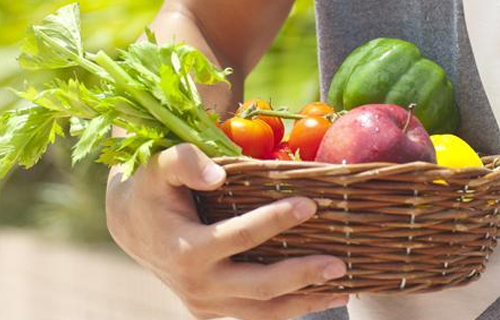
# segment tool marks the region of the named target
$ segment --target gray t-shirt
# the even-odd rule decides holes
[[[368,40],[380,37],[398,38],[415,43],[422,51],[425,56],[437,62],[445,69],[455,88],[457,104],[461,114],[461,122],[458,134],[467,140],[473,147],[487,154],[500,154],[500,130],[488,100],[476,66],[466,27],[462,0],[334,0],[316,0],[316,12],[322,99],[326,99],[332,77],[341,63],[352,50]],[[346,307],[309,315],[299,320],[348,320],[349,316]],[[500,320],[500,315],[500,298],[483,313],[477,320]]]

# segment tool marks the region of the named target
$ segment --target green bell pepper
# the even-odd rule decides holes
[[[399,39],[379,38],[368,42],[354,50],[346,59],[336,73],[331,84],[328,97],[328,101],[337,111],[348,110],[367,104],[382,103],[396,104],[406,108],[413,103],[417,104],[415,114],[430,134],[447,133],[453,133],[457,128],[459,121],[459,113],[455,101],[453,87],[442,67],[430,60],[423,57],[418,47],[411,43]]]

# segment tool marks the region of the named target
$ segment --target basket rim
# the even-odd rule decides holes
[[[493,169],[483,166],[472,166],[460,168],[454,168],[443,166],[428,162],[420,161],[416,161],[404,163],[380,162],[374,162],[351,164],[335,164],[323,162],[311,161],[295,161],[266,159],[266,160],[252,158],[245,156],[234,157],[228,156],[213,157],[212,160],[219,164],[223,165],[233,163],[258,163],[271,167],[269,168],[292,167],[298,168],[327,167],[338,168],[340,167],[362,169],[362,168],[383,167],[406,167],[411,166],[440,169],[455,172],[453,173],[480,169],[481,170],[490,172],[494,172],[500,169]],[[485,164],[498,161],[498,165],[500,168],[500,155],[483,156],[481,158]]]
[[[213,158],[214,161],[225,168],[227,173],[241,173],[251,171],[266,171],[271,173],[276,172],[277,176],[283,177],[282,173],[286,172],[287,178],[302,177],[307,174],[326,175],[330,175],[355,174],[364,176],[361,180],[371,177],[375,177],[383,174],[387,175],[399,173],[422,171],[433,172],[442,179],[453,176],[465,174],[475,175],[476,178],[471,179],[467,185],[471,187],[478,187],[495,181],[500,180],[500,155],[482,157],[484,167],[473,167],[453,168],[442,166],[432,163],[420,161],[405,163],[376,162],[355,164],[334,164],[322,162],[304,161],[262,160],[243,156],[239,157],[232,157],[226,156]]]

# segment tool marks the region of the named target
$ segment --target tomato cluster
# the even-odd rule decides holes
[[[284,139],[285,129],[282,119],[278,116],[259,115],[249,118],[244,118],[240,116],[250,108],[261,110],[265,110],[272,111],[270,103],[261,99],[254,99],[244,102],[237,111],[235,117],[229,119],[220,126],[223,131],[231,140],[242,148],[242,153],[253,158],[262,159],[290,160],[295,159],[299,156],[301,160],[313,162],[322,139],[326,132],[331,127],[331,122],[327,116],[334,113],[334,109],[326,104],[321,102],[316,102],[307,104],[298,115],[294,126],[289,136]]]

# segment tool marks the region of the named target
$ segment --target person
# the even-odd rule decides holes
[[[198,319],[230,317],[246,320],[279,320],[300,317],[312,320],[341,320],[349,317],[344,307],[350,298],[346,295],[295,295],[291,293],[305,286],[322,283],[346,275],[346,266],[339,258],[318,255],[289,259],[267,266],[257,264],[232,262],[229,257],[254,247],[276,235],[309,219],[316,211],[316,204],[308,198],[294,197],[269,204],[240,216],[208,226],[199,221],[190,190],[215,190],[225,182],[225,171],[192,145],[182,144],[164,151],[157,155],[130,179],[122,183],[120,168],[115,166],[110,172],[107,193],[107,220],[109,230],[117,244],[140,264],[153,272],[178,295],[190,312]],[[443,0],[438,3],[428,0],[388,1],[344,0],[316,0],[322,94],[324,98],[335,69],[350,51],[370,38],[385,36],[403,38],[419,45],[426,55],[443,65],[457,87],[457,102],[464,116],[460,133],[487,152],[498,152],[500,135],[496,118],[500,112],[491,108],[481,82],[467,37],[461,0]],[[150,28],[155,31],[160,42],[183,41],[200,49],[219,67],[231,66],[235,72],[230,76],[231,90],[222,85],[200,88],[206,106],[213,106],[222,115],[234,110],[243,97],[244,80],[266,52],[292,8],[294,0],[167,0]],[[475,310],[474,317],[469,312],[460,312],[460,306],[455,310],[443,310],[438,317],[421,317],[422,313],[398,313],[392,311],[395,304],[405,302],[408,309],[417,298],[392,297],[384,302],[373,299],[363,306],[364,299],[352,301],[359,309],[368,310],[368,316],[360,319],[396,319],[403,316],[407,319],[449,319],[449,311],[454,318],[472,320],[484,310]],[[482,304],[473,299],[468,305],[486,307],[500,295],[500,278],[490,282],[488,294],[481,296]],[[420,311],[434,308],[431,301],[415,305]],[[500,306],[497,302],[486,315],[500,315]],[[477,115],[463,107],[473,100]],[[481,120],[482,135],[470,129]],[[470,89],[463,86],[465,79]]]

